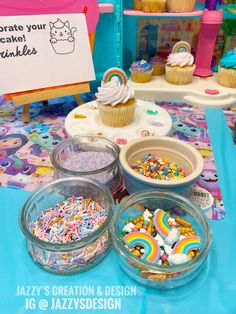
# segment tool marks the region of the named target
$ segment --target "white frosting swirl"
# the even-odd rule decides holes
[[[167,61],[167,65],[174,66],[181,66],[179,67],[189,66],[193,65],[194,61],[194,58],[192,54],[188,52],[180,52],[176,53],[172,53],[168,56]]]
[[[110,105],[115,106],[120,103],[125,103],[130,99],[134,98],[134,93],[133,89],[128,86],[123,84],[121,86],[119,78],[115,77],[113,77],[110,81],[106,83],[102,82],[100,87],[98,89],[98,93],[95,94],[99,103],[103,105]]]

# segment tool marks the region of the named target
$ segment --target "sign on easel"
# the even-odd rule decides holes
[[[84,14],[51,14],[49,15],[17,16],[8,16],[0,17],[0,93],[5,94],[18,92],[74,83],[84,82],[94,80],[95,76],[85,16]]]

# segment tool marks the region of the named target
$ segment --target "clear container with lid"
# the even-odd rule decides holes
[[[52,152],[50,158],[55,170],[55,176],[56,178],[72,176],[84,177],[94,179],[106,185],[112,193],[115,193],[122,183],[122,178],[119,166],[119,147],[111,141],[103,137],[94,135],[80,135],[63,140]]]
[[[75,177],[62,178],[51,182],[34,192],[28,199],[22,207],[19,217],[19,223],[22,231],[26,238],[26,242],[29,253],[36,264],[42,268],[50,272],[64,275],[82,272],[87,270],[95,266],[103,260],[109,251],[111,241],[110,236],[109,227],[112,220],[113,212],[113,199],[109,191],[105,186],[94,180]],[[73,241],[65,243],[54,243],[37,238],[32,231],[33,226],[40,214],[55,205],[64,201],[73,196],[80,196],[86,199],[91,199],[99,204],[103,208],[103,212],[106,216],[105,221],[100,225],[98,229],[77,241]]]

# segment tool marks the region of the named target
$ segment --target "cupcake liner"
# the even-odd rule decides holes
[[[115,127],[122,127],[131,124],[134,118],[136,100],[135,99],[131,99],[125,104],[119,104],[113,107],[114,106],[108,105],[103,105],[99,103],[98,104],[98,108],[100,117],[103,123],[108,126]]]
[[[155,76],[159,76],[164,74],[165,72],[165,64],[156,65],[152,64],[153,70],[152,75]]]
[[[142,0],[133,0],[133,6],[135,10],[142,10]]]
[[[170,12],[192,12],[194,8],[196,1],[197,0],[167,0],[167,11]]]
[[[161,13],[165,11],[166,0],[142,0],[142,8],[144,12],[149,13]]]
[[[176,66],[167,66],[165,67],[166,73],[166,78],[167,82],[176,85],[184,85],[188,84],[192,82],[193,74],[196,67],[197,66],[193,65],[191,66],[182,67]]]
[[[153,70],[149,71],[143,72],[136,71],[138,72],[134,71],[131,71],[131,77],[134,82],[141,83],[146,83],[150,81]]]
[[[232,88],[236,88],[236,70],[234,69],[230,69],[224,68],[219,66],[218,69],[218,75],[217,80],[219,84],[223,86]]]

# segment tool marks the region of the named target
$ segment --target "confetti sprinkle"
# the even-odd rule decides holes
[[[74,114],[74,118],[77,119],[85,119],[88,117],[86,115],[80,114]]]
[[[157,110],[153,110],[149,109],[145,111],[147,112],[146,113],[149,115],[157,115],[158,113],[158,111]]]
[[[154,157],[152,154],[148,154],[142,159],[144,160],[137,160],[133,165],[132,163],[131,167],[135,172],[144,176],[148,178],[159,180],[166,180],[181,179],[187,176],[186,175],[186,174],[181,167],[177,164],[172,162],[172,163],[166,159],[162,160],[162,159],[158,157]]]

